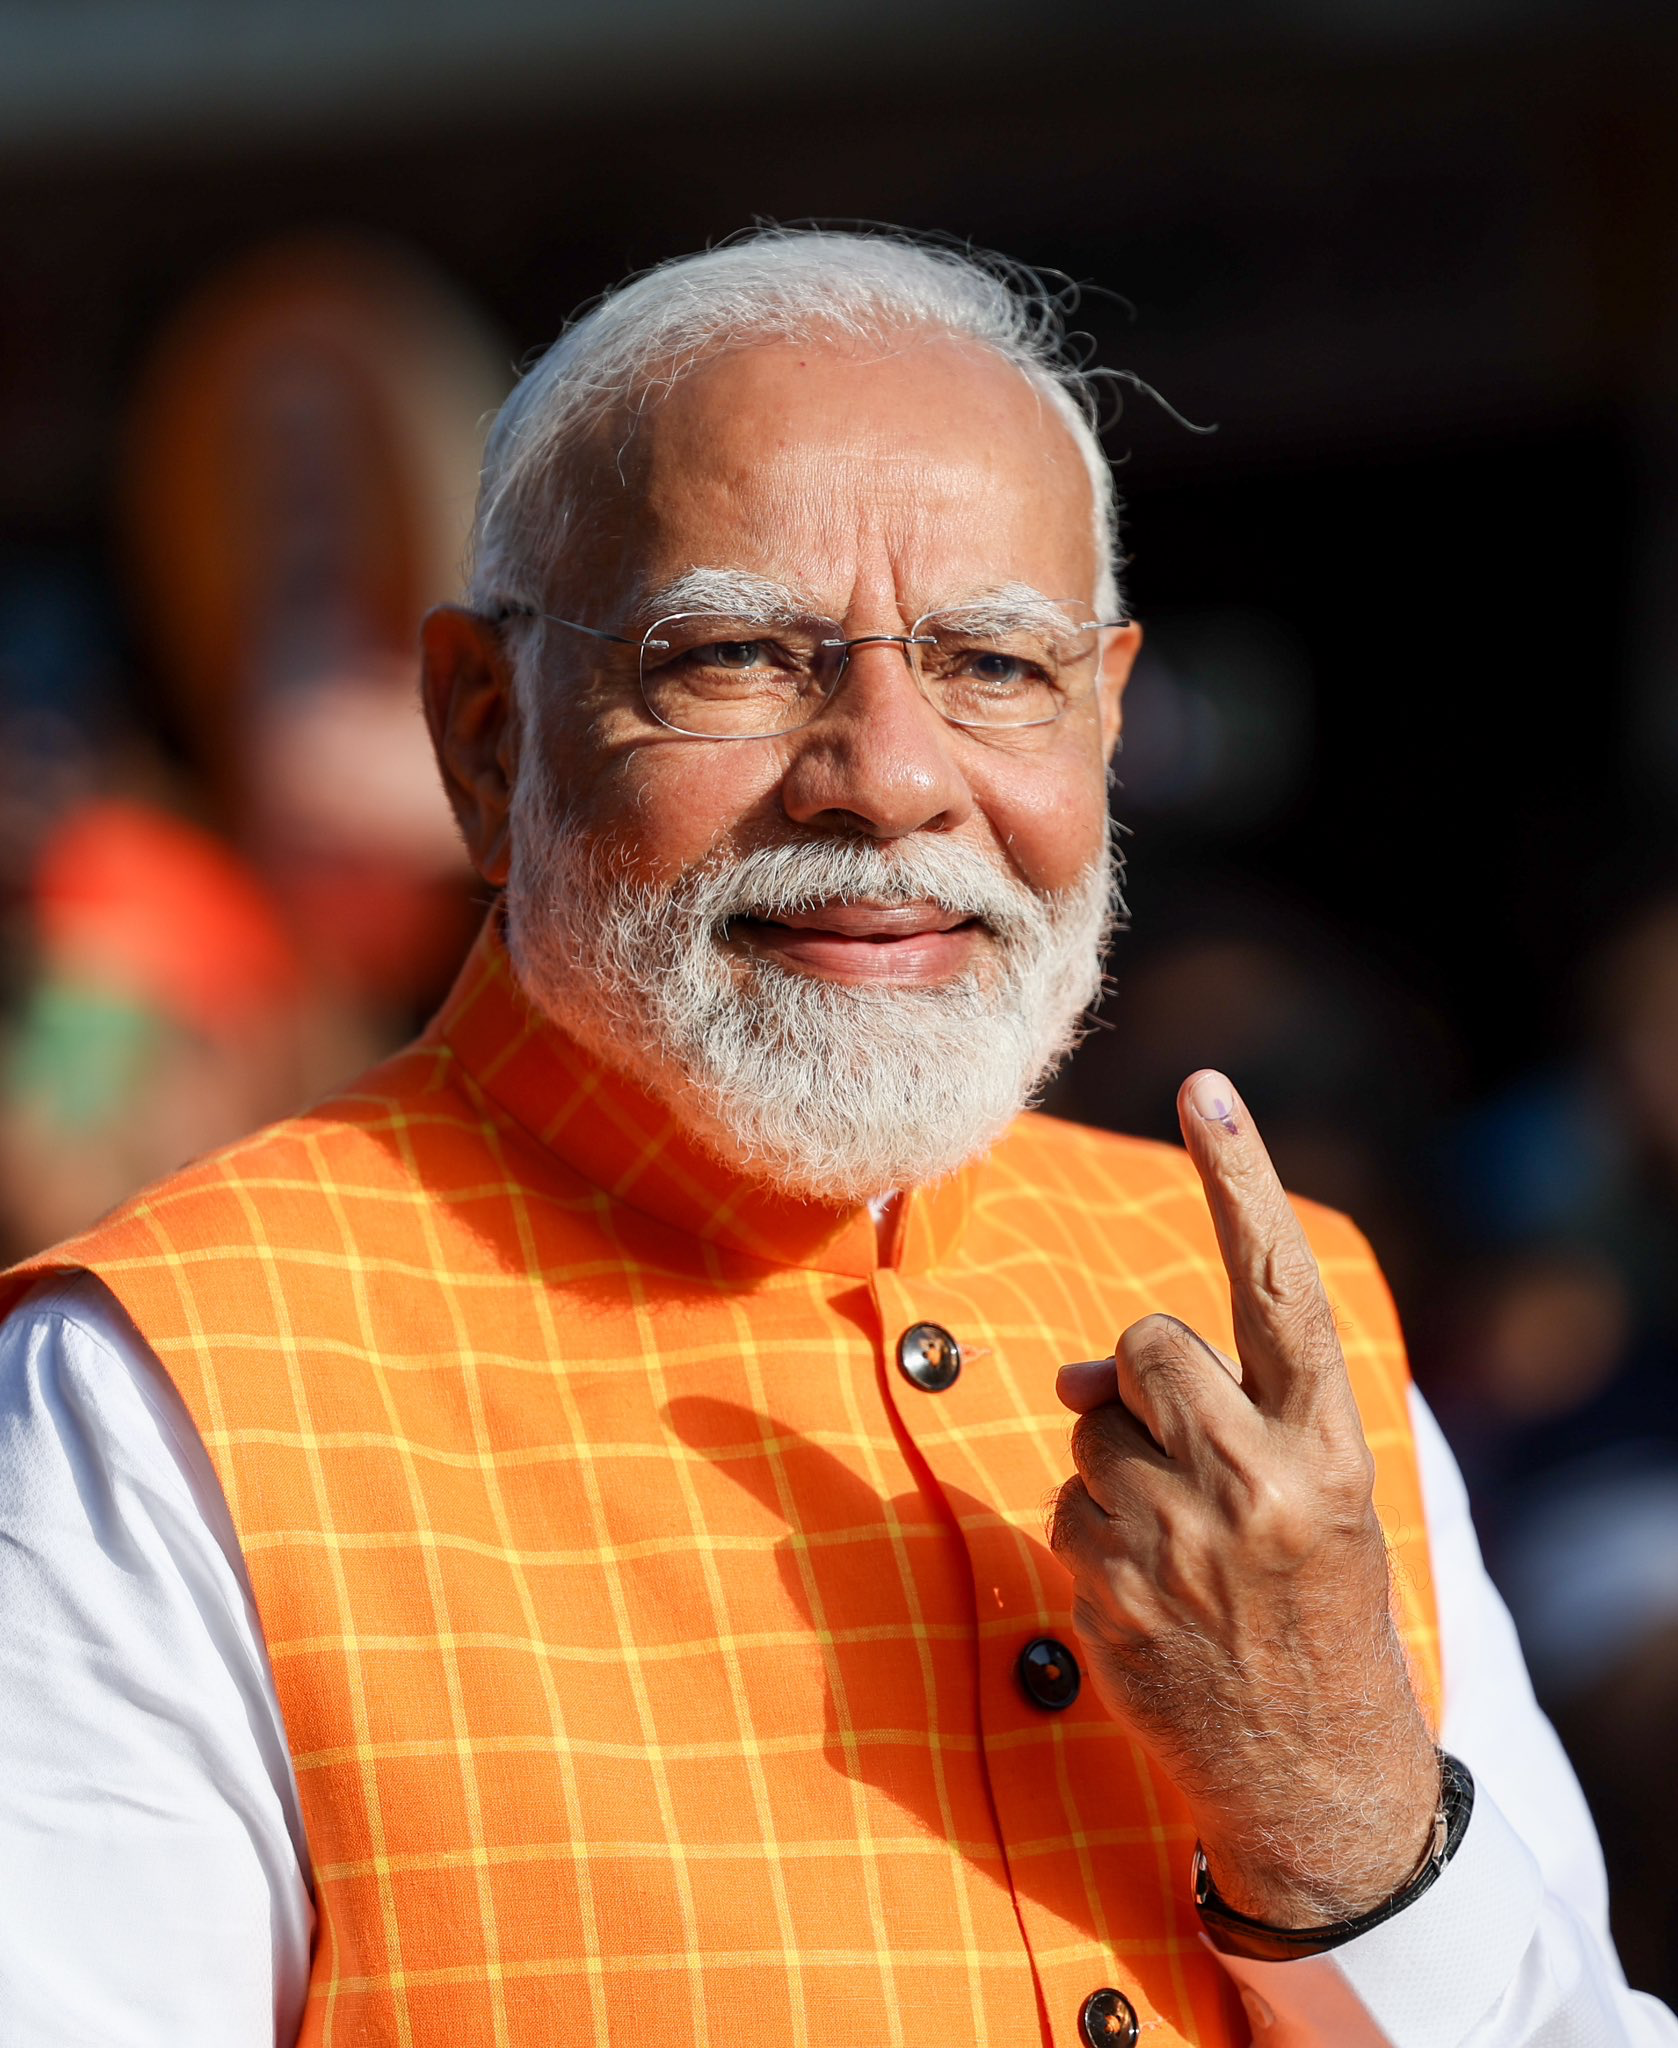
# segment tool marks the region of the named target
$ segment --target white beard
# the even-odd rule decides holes
[[[987,1150],[1066,1058],[1101,987],[1104,952],[1120,906],[1112,840],[1076,886],[1041,896],[974,849],[926,834],[883,848],[868,840],[829,838],[711,856],[662,889],[633,879],[609,846],[588,838],[565,818],[548,776],[526,756],[514,794],[506,910],[510,954],[525,995],[548,1019],[675,1112],[695,1138],[728,1163],[791,1196],[847,1204],[940,1179]],[[831,900],[928,901],[986,924],[993,940],[987,962],[934,988],[869,988],[820,979],[762,957],[730,957],[720,943],[730,919],[786,914]]]

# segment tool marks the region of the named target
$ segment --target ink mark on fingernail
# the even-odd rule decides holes
[[[1238,1126],[1233,1115],[1232,1104],[1220,1097],[1212,1097],[1203,1108],[1196,1105],[1203,1120],[1216,1123],[1229,1135],[1238,1135]]]

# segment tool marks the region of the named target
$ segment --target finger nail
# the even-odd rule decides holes
[[[1190,1092],[1190,1104],[1203,1121],[1215,1124],[1231,1135],[1238,1135],[1239,1127],[1235,1115],[1235,1094],[1232,1086],[1226,1077],[1215,1071],[1208,1071],[1197,1077]]]

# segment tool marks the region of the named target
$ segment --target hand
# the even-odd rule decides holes
[[[1247,1110],[1223,1076],[1203,1071],[1185,1083],[1177,1102],[1185,1142],[1202,1180],[1230,1285],[1239,1364],[1172,1317],[1152,1314],[1123,1332],[1113,1358],[1063,1367],[1058,1395],[1079,1417],[1070,1445],[1077,1470],[1055,1499],[1049,1542],[1075,1580],[1074,1620],[1092,1682],[1109,1712],[1136,1732],[1188,1800],[1217,1889],[1234,1909],[1279,1926],[1306,1927],[1365,1912],[1397,1890],[1422,1858],[1439,1789],[1437,1760],[1392,1621],[1386,1548],[1372,1500],[1374,1470],[1316,1263]]]

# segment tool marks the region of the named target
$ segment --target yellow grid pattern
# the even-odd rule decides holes
[[[643,1099],[596,1070],[527,1011],[491,929],[426,1037],[334,1101],[188,1170],[6,1284],[11,1299],[44,1264],[93,1268],[123,1301],[179,1383],[223,1483],[250,1568],[289,1732],[315,1869],[321,1928],[303,2040],[323,2044],[768,2043],[837,2048],[1075,2046],[1080,2002],[1102,1983],[1125,1990],[1155,2043],[1246,2041],[1247,2020],[1197,1934],[1185,1887],[1191,1835],[1180,1799],[1089,1689],[1059,1716],[1031,1708],[1012,1676],[1018,1647],[1040,1631],[1072,1639],[1067,1578],[1042,1543],[1042,1503],[1069,1468],[1054,1368],[1163,1308],[1231,1348],[1227,1294],[1195,1176],[1180,1153],[1027,1118],[985,1164],[904,1204],[884,1259],[870,1217],[784,1202],[729,1180]],[[1398,1331],[1366,1246],[1342,1218],[1308,1212],[1374,1452],[1407,1643],[1426,1697],[1438,1701],[1432,1598]],[[896,1372],[896,1337],[918,1320],[953,1331],[967,1362],[951,1389],[923,1394]]]

